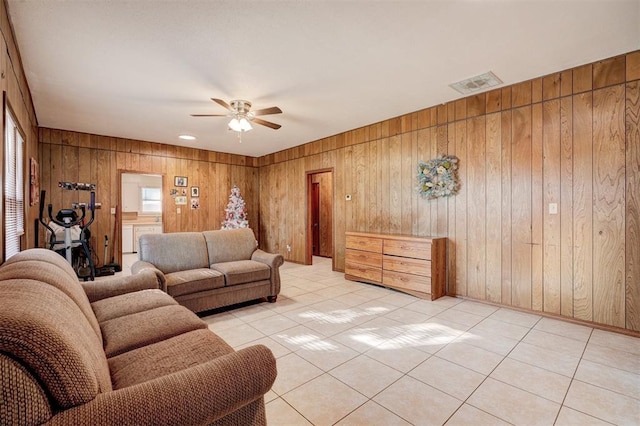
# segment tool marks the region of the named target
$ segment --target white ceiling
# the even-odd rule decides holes
[[[252,156],[260,156],[462,97],[447,85],[491,70],[507,85],[640,48],[640,0],[545,1],[503,0],[399,1],[207,1],[83,0],[9,0],[9,9],[40,126],[179,145]],[[280,131],[257,125],[238,142],[237,134],[226,129],[227,118],[192,118],[190,114],[226,113],[224,109],[208,99],[213,98],[250,100],[256,109],[279,105],[284,114],[262,117],[282,125]],[[183,132],[197,136],[197,141],[185,142],[177,139]]]

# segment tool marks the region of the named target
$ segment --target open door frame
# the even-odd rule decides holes
[[[163,226],[163,232],[166,230],[164,229],[165,223],[165,213],[167,209],[165,195],[165,188],[168,188],[166,173],[142,172],[144,171],[125,169],[118,169],[118,187],[117,191],[118,195],[118,203],[116,206],[120,219],[120,224],[113,223],[119,237],[117,243],[117,247],[112,246],[113,251],[117,250],[117,255],[114,256],[116,261],[121,265],[123,264],[122,241],[123,234],[122,229],[122,221],[123,209],[122,211],[123,200],[122,185],[123,187],[122,176],[124,174],[153,175],[162,176],[162,209],[161,218]],[[110,222],[116,218],[111,218],[112,214],[110,214]]]
[[[313,175],[327,172],[331,172],[332,183],[331,181],[333,195],[332,202],[332,209],[333,211],[331,224],[332,230],[331,234],[332,254],[332,270],[335,270],[335,234],[334,230],[335,204],[335,189],[334,168],[325,168],[306,172],[306,224],[305,228],[306,232],[305,239],[305,265],[311,265],[312,263],[313,226],[312,215],[312,185]]]

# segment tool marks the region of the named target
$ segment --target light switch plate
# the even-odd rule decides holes
[[[549,214],[552,215],[556,215],[558,212],[558,207],[557,203],[549,203]]]

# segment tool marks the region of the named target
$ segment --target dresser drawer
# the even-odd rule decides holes
[[[350,278],[350,279],[367,281],[379,284],[382,282],[382,269],[370,266],[357,264],[351,264],[347,263],[345,269],[345,274],[354,278]]]
[[[385,254],[429,260],[431,259],[431,243],[427,242],[406,241],[394,240],[385,240],[384,243],[383,253]]]
[[[383,277],[382,284],[386,286],[429,294],[431,293],[431,279],[427,277],[410,274],[399,272],[385,270],[383,273]]]
[[[382,267],[383,262],[381,253],[376,253],[358,250],[346,249],[345,258],[347,264],[355,263],[372,266],[380,268]]]
[[[383,262],[383,269],[392,271],[401,272],[417,275],[429,277],[431,276],[431,261],[428,260],[384,255]]]
[[[382,239],[378,238],[369,237],[363,236],[356,236],[346,235],[346,248],[378,253],[382,253]]]

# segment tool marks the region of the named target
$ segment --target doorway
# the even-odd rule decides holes
[[[307,207],[308,211],[307,224],[307,243],[306,264],[313,264],[313,256],[329,258],[333,258],[333,170],[330,169],[307,172],[307,196],[308,200]]]
[[[137,260],[138,240],[141,234],[163,232],[163,211],[162,207],[163,181],[164,176],[160,175],[126,171],[120,174],[120,189],[121,201],[116,220],[116,226],[120,232],[120,241],[114,241],[114,252],[118,244],[122,257],[121,264],[129,267],[128,262]]]

